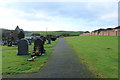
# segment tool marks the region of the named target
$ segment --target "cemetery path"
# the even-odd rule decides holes
[[[74,52],[66,42],[63,38],[60,38],[59,42],[57,44],[54,48],[54,50],[50,57],[49,57],[48,61],[44,67],[40,70],[40,72],[29,74],[25,74],[9,75],[3,76],[3,78],[93,78],[93,74],[88,70],[87,69],[84,64],[80,63],[78,58],[76,54]]]

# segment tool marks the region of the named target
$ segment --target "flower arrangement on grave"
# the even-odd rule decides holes
[[[36,57],[43,55],[42,54],[40,51],[40,47],[38,46],[34,48],[36,49],[35,50],[31,56],[33,58],[28,59],[28,61],[34,61]],[[44,48],[44,54],[46,50]]]

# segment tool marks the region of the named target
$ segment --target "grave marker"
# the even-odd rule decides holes
[[[22,40],[18,41],[18,54],[16,55],[28,55],[28,41],[24,39],[20,39]]]

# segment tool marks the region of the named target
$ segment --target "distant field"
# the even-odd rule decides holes
[[[85,63],[90,70],[100,77],[107,78],[118,78],[118,37],[114,36],[79,36],[75,37],[67,37],[65,38],[66,40],[70,45],[76,52],[78,56],[79,57],[81,62]]]
[[[45,34],[57,35],[66,34],[74,35],[78,35],[82,32],[69,31],[47,31],[47,34],[45,30],[44,32],[43,30],[43,32],[36,32],[28,33],[24,34],[27,36],[31,36],[32,33],[38,33],[44,36],[47,35]]]
[[[11,47],[3,46],[3,50],[5,51],[0,51],[1,54],[2,52],[2,74],[14,74],[27,73],[38,72],[44,65],[47,61],[48,57],[49,57],[53,50],[53,48],[51,47],[55,46],[58,40],[57,41],[53,41],[52,44],[45,44],[46,54],[35,59],[35,61],[27,61],[27,58],[28,60],[31,56],[30,55],[26,55],[18,56],[16,55],[18,51],[16,50],[8,50],[11,49],[17,49],[17,47]],[[31,54],[33,51],[33,44],[28,47],[30,48],[29,51]]]

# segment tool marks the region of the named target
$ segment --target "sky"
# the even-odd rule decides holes
[[[22,29],[26,31],[56,31],[60,30],[69,31],[92,31],[101,28],[113,28],[118,26],[118,1],[116,0],[63,0],[43,0],[45,1],[39,0],[16,0],[1,0],[0,3],[0,28],[10,29],[13,30],[15,29],[17,25]]]

